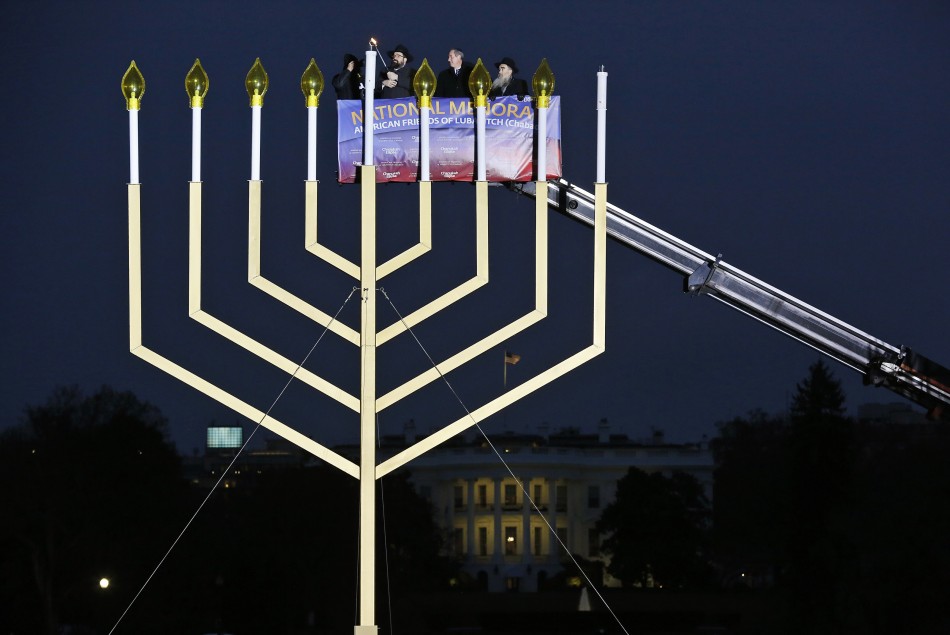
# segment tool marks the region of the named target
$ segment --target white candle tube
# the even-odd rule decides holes
[[[476,108],[476,137],[477,181],[483,181],[487,180],[486,173],[486,151],[485,149],[486,143],[485,139],[486,135],[486,109],[483,105]]]
[[[363,129],[364,145],[364,165],[374,165],[373,129],[374,115],[373,117],[374,99],[374,94],[376,82],[376,53],[370,49],[366,54],[364,81],[364,90],[365,94],[364,109],[364,125]]]
[[[251,180],[260,180],[260,153],[261,119],[261,106],[251,106],[252,114],[252,136],[251,159]]]
[[[547,128],[547,117],[548,107],[540,107],[537,109],[538,125],[537,171],[537,181],[547,181],[546,170]]]
[[[317,106],[308,106],[308,156],[307,181],[316,181],[316,156],[317,120]]]
[[[129,108],[129,115],[130,154],[130,184],[139,184],[139,164],[138,131],[138,109]]]
[[[597,73],[597,127],[596,182],[601,183],[606,183],[605,174],[606,118],[607,86],[607,77],[608,73],[602,69]]]
[[[420,108],[420,181],[430,181],[429,156],[429,121],[431,108],[427,107]]]
[[[193,182],[201,182],[201,107],[192,107],[192,178]]]

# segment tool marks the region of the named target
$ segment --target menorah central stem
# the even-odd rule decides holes
[[[375,166],[364,164],[361,168],[361,195],[362,199],[360,281],[362,298],[361,331],[361,359],[360,418],[361,422],[360,459],[360,509],[359,624],[355,629],[355,635],[376,635],[375,614],[375,544],[376,418],[376,241]]]

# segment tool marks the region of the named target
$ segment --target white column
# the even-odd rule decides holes
[[[538,182],[547,181],[546,173],[547,125],[547,107],[541,107],[537,108],[538,126],[537,168],[537,175],[536,179]]]
[[[130,147],[130,184],[139,184],[139,154],[138,131],[138,109],[129,108],[129,125]]]
[[[317,153],[316,149],[317,129],[317,106],[308,106],[308,151],[307,155],[308,159],[307,178],[308,181],[316,181],[316,157]]]
[[[251,180],[260,180],[260,163],[261,111],[262,107],[258,105],[251,105],[252,115],[252,136],[251,159]]]
[[[605,183],[605,154],[606,132],[607,71],[606,73],[601,66],[601,70],[597,74],[597,127],[596,182],[601,183]]]
[[[194,182],[201,182],[201,114],[202,108],[196,105],[192,110],[192,180]]]
[[[475,479],[469,479],[467,482],[467,515],[466,538],[466,562],[473,562],[476,554],[475,533]]]
[[[419,172],[421,181],[430,181],[429,156],[429,121],[431,110],[428,106],[420,108],[420,170]]]
[[[476,163],[477,169],[476,180],[481,181],[486,181],[486,158],[485,153],[486,139],[486,108],[479,105],[476,109]]]
[[[370,50],[365,53],[366,57],[364,79],[364,107],[363,128],[364,148],[363,165],[374,165],[374,150],[373,129],[374,117],[373,113],[374,103],[374,94],[376,82],[376,59],[374,51]]]

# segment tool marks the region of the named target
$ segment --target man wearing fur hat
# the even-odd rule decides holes
[[[413,95],[412,84],[416,69],[408,66],[408,63],[412,61],[413,57],[407,48],[400,43],[389,54],[394,64],[384,73],[380,95],[384,99],[389,99],[409,97]]]
[[[516,63],[509,57],[503,57],[501,61],[494,63],[498,70],[498,74],[489,93],[489,98],[493,99],[500,96],[508,96],[517,95],[520,101],[529,93],[527,82],[522,79],[513,76],[519,72]]]

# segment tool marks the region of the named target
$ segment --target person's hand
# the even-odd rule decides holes
[[[394,82],[398,80],[398,76],[395,72],[389,71],[388,70],[387,75],[388,79],[394,81]]]
[[[352,61],[348,63],[346,67],[348,71],[352,72],[354,69],[355,63],[356,62]]]

